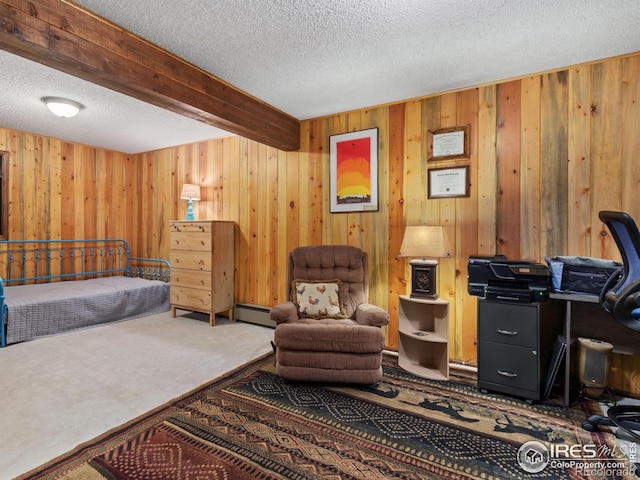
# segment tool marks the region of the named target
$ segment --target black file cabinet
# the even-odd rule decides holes
[[[555,337],[560,330],[562,323],[558,317],[554,302],[549,301],[541,303],[515,303],[479,299],[478,305],[478,387],[484,391],[494,391],[537,401],[542,399],[547,368]]]

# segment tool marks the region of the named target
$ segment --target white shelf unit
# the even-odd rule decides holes
[[[399,300],[399,330],[398,363],[400,367],[409,372],[422,377],[437,380],[449,380],[449,302],[441,299],[427,299],[413,298],[407,295],[400,295]]]

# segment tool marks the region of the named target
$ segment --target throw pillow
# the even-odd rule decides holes
[[[346,318],[343,307],[340,291],[341,284],[340,280],[323,280],[321,281],[296,279],[292,282],[293,300],[301,317],[320,319],[321,318]]]

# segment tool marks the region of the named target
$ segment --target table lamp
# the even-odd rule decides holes
[[[443,226],[437,225],[420,225],[416,226],[406,226],[402,244],[399,252],[399,257],[423,257],[410,260],[411,268],[412,288],[410,296],[414,298],[433,299],[439,298],[436,292],[436,272],[438,261],[425,258],[447,258],[452,256],[448,240]]]
[[[182,188],[181,195],[180,199],[188,200],[188,207],[186,219],[188,221],[194,221],[193,206],[193,200],[200,201],[200,186],[193,184],[184,184]]]

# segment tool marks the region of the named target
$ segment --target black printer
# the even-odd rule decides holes
[[[469,258],[468,267],[468,293],[491,301],[504,301],[524,303],[541,302],[548,299],[550,284],[550,277],[549,270],[546,265],[526,260],[509,260],[503,254],[494,256],[473,256]]]

